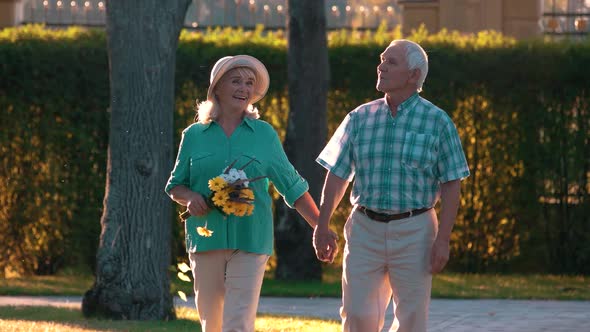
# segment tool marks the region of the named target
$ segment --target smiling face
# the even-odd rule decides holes
[[[396,43],[389,46],[380,56],[380,63],[377,68],[378,77],[376,86],[377,90],[389,94],[394,94],[403,93],[416,90],[417,79],[419,76],[419,69],[410,70],[406,56],[406,49],[402,43]]]
[[[222,110],[229,110],[242,111],[246,110],[253,95],[256,77],[253,71],[248,68],[235,68],[228,71],[219,81],[215,87],[214,92],[217,99]]]

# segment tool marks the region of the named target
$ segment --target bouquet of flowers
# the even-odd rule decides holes
[[[238,160],[233,161],[229,166],[225,168],[219,176],[213,178],[208,181],[208,186],[211,192],[207,200],[208,205],[215,208],[223,214],[228,215],[232,214],[239,217],[247,215],[251,215],[254,209],[254,192],[248,187],[250,183],[264,178],[267,176],[261,176],[249,179],[243,169],[256,159],[252,159],[239,169],[233,167]],[[213,232],[207,228],[207,224],[203,227],[198,227],[197,231],[199,235],[207,237],[211,236]],[[185,212],[181,213],[180,218],[184,221],[191,215],[187,209]]]

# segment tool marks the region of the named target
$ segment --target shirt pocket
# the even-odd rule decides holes
[[[402,163],[408,167],[420,169],[430,168],[435,163],[437,156],[437,140],[435,136],[427,134],[423,134],[412,132],[407,132],[405,136],[402,152]]]
[[[211,172],[211,168],[213,167],[214,153],[208,152],[200,152],[194,154],[190,156],[190,172],[191,182],[195,182],[195,180],[199,179],[202,175],[206,175]],[[221,173],[221,169],[217,172]]]

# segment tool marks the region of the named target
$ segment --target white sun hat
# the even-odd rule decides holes
[[[207,95],[207,100],[213,102],[215,97],[213,91],[216,85],[223,75],[232,69],[236,68],[245,67],[250,69],[255,73],[256,79],[252,97],[249,104],[253,104],[263,98],[268,90],[270,78],[266,67],[257,59],[248,55],[236,55],[234,56],[227,56],[218,60],[213,67],[210,77],[210,84]]]

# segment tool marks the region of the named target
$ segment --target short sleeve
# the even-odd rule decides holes
[[[444,129],[439,142],[439,157],[437,161],[437,168],[439,179],[442,183],[454,180],[467,178],[470,174],[470,173],[466,159],[456,127],[449,119],[449,122]]]
[[[315,161],[335,175],[350,182],[353,178],[355,174],[355,169],[352,146],[353,130],[353,123],[351,114],[349,113],[339,126],[326,146]]]

